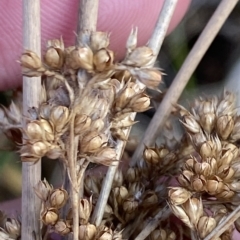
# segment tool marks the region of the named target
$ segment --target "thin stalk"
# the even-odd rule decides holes
[[[206,240],[211,240],[216,239],[223,233],[228,229],[229,229],[232,224],[240,217],[240,206],[239,206],[220,223],[208,236],[203,239]]]
[[[153,231],[157,228],[160,222],[160,220],[163,220],[167,218],[171,212],[168,206],[166,206],[158,212],[154,218],[149,221],[149,222],[138,235],[135,239],[136,240],[143,240],[147,238],[151,233]]]
[[[75,114],[73,113],[70,124],[70,138],[68,152],[68,160],[70,177],[71,187],[71,200],[73,216],[73,240],[78,240],[79,232],[79,213],[78,208],[79,196],[79,192],[77,179],[76,166],[76,156],[75,151],[76,153],[74,130],[74,126]]]
[[[153,33],[151,37],[148,45],[153,51],[157,58],[158,53],[160,50],[163,41],[173,13],[177,2],[177,0],[166,0],[163,7]],[[102,187],[98,201],[93,213],[92,217],[91,222],[98,226],[101,222],[106,204],[110,193],[111,188],[115,173],[118,168],[118,164],[109,167],[105,178]],[[116,150],[118,163],[121,158],[125,146],[125,142],[118,140],[117,143]],[[124,131],[125,134],[128,138],[131,128]],[[136,115],[136,113],[131,114],[131,118],[134,119]]]
[[[41,179],[41,159],[36,163],[22,163],[22,210],[21,227],[22,231],[21,236],[22,239],[41,239],[40,222],[40,212],[41,202],[34,192],[34,188]],[[40,56],[41,54],[41,37],[40,24],[40,0],[23,0],[23,49],[29,49],[35,52]],[[34,107],[38,108],[40,96],[41,88],[41,77],[23,77],[23,116],[25,116],[23,119],[23,127],[26,126],[26,116],[30,117],[29,116],[28,109]]]
[[[192,49],[183,64],[167,92],[162,102],[158,108],[147,129],[131,160],[131,166],[135,165],[138,160],[142,157],[142,153],[145,145],[149,146],[152,145],[169,116],[173,106],[178,100],[188,81],[210,45],[222,26],[233,9],[238,2],[238,0],[223,0],[221,2],[211,18]]]

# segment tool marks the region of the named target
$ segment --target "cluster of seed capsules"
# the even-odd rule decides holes
[[[235,101],[235,95],[225,90],[221,97],[211,97],[204,99],[201,98],[195,101],[189,112],[179,105],[181,120],[188,136],[188,144],[192,146],[193,150],[190,155],[186,157],[177,178],[180,187],[171,187],[168,193],[169,199],[169,204],[174,214],[179,218],[202,239],[206,237],[216,226],[222,218],[231,212],[234,207],[240,201],[239,194],[240,189],[239,178],[239,163],[239,148],[238,143],[240,135],[240,124]],[[230,228],[217,239],[231,239],[233,227]]]

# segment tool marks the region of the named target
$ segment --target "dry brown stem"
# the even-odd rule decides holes
[[[159,52],[163,41],[174,10],[177,2],[177,0],[166,0],[164,4],[163,8],[159,16],[159,18],[149,42],[148,46],[151,47],[154,52],[157,58],[158,52]],[[109,196],[114,176],[118,167],[118,163],[117,165],[109,167],[107,174],[104,180],[100,195],[95,209],[91,220],[94,223],[98,226],[101,222],[106,204]],[[121,157],[125,146],[125,142],[118,140],[116,148],[117,158],[119,161]],[[130,128],[125,131],[124,132],[127,137],[128,137],[130,132],[131,128]],[[136,113],[132,113],[134,114],[131,114],[131,119],[135,119]]]
[[[192,74],[220,29],[235,6],[239,0],[223,0],[219,5],[217,9],[211,18],[194,46],[184,62],[181,68],[170,87],[162,102],[158,108],[145,133],[133,156],[131,161],[131,165],[133,165],[141,158],[143,150],[145,145],[150,146],[155,140],[160,131],[170,114],[172,107],[176,103],[185,87]]]
[[[221,222],[220,223],[208,236],[203,239],[206,240],[210,240],[218,238],[220,235],[230,228],[230,227],[240,216],[240,206],[238,206],[232,213]]]
[[[147,238],[150,234],[153,231],[157,228],[160,222],[160,220],[162,220],[166,219],[169,215],[171,211],[170,210],[168,206],[166,206],[166,207],[160,210],[159,211],[155,216],[154,218],[149,221],[149,222],[138,235],[135,239],[136,240],[143,240]]]
[[[41,236],[40,227],[40,223],[39,219],[41,202],[34,192],[34,188],[41,179],[41,159],[36,163],[22,163],[22,219],[21,223],[22,227],[21,239],[36,239],[36,237]],[[29,49],[35,51],[40,57],[40,47],[41,49],[40,40],[40,0],[33,1],[29,0],[23,0],[23,36],[24,49]],[[41,77],[28,78],[30,77],[23,77],[23,115],[28,117],[28,112],[29,108],[33,107],[38,107],[39,103],[41,87]],[[23,126],[26,125],[25,118],[23,120]]]

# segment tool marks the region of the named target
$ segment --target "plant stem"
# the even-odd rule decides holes
[[[212,240],[217,238],[228,229],[240,216],[240,206],[239,206],[220,223],[208,236],[203,239],[205,240]]]
[[[79,196],[78,198],[79,192],[77,180],[76,165],[76,153],[75,155],[76,149],[74,131],[74,127],[75,113],[73,113],[70,124],[70,138],[68,150],[68,160],[70,176],[71,188],[71,198],[73,217],[73,240],[78,240],[79,232],[79,213],[78,208]]]
[[[222,26],[233,9],[238,2],[238,0],[223,0],[221,2],[211,18],[192,49],[183,64],[180,70],[171,85],[164,98],[162,102],[158,108],[147,129],[131,160],[131,165],[135,165],[138,160],[142,157],[142,153],[145,145],[150,146],[156,139],[158,135],[164,124],[168,118],[173,106],[177,102],[189,79],[207,50],[210,45]]]
[[[135,239],[136,240],[143,240],[147,238],[150,234],[153,231],[157,228],[160,222],[160,220],[163,220],[167,218],[171,212],[168,206],[166,206],[158,212],[156,216],[152,219],[150,221],[143,229],[138,235]]]
[[[90,32],[92,31],[96,31],[97,21],[98,14],[98,10],[99,0],[82,0],[80,1],[78,17],[77,37],[77,45],[81,46],[89,43]],[[88,32],[85,31],[87,30]]]
[[[177,0],[165,0],[163,8],[159,16],[159,18],[149,42],[148,46],[153,49],[156,59],[161,47],[164,38],[166,34],[167,29],[177,2]],[[98,226],[101,222],[106,204],[109,196],[114,176],[119,164],[109,167],[105,178],[102,187],[98,201],[91,219],[91,222]],[[116,148],[118,164],[121,157],[126,143],[118,139]],[[131,128],[127,129],[124,132],[128,139]],[[130,117],[134,119],[137,113],[133,113]]]
[[[40,223],[40,213],[41,201],[34,192],[34,188],[41,179],[41,159],[36,163],[22,163],[22,214],[21,227],[22,231],[21,236],[22,239],[34,239],[35,235],[37,239],[41,239]],[[23,0],[23,45],[24,49],[29,49],[35,52],[40,56],[41,55],[40,20],[40,0]],[[23,77],[23,116],[25,116],[23,120],[23,127],[26,126],[26,117],[30,115],[28,112],[29,108],[34,107],[38,108],[40,96],[41,88],[41,77]]]

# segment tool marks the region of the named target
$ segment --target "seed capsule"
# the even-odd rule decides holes
[[[90,224],[89,223],[85,225],[81,225],[79,228],[79,240],[91,240],[95,239],[95,237],[97,230],[95,226],[96,225]]]
[[[71,230],[69,225],[66,221],[59,219],[61,220],[58,220],[56,224],[54,226],[54,230],[61,235],[67,235]]]
[[[180,205],[187,201],[191,196],[192,195],[191,192],[190,192],[184,188],[180,187],[173,187],[169,190],[168,194],[170,202],[174,205]]]
[[[51,207],[58,209],[62,208],[66,203],[68,198],[68,194],[66,190],[61,188],[57,188],[59,189],[54,189],[50,196],[49,200]]]
[[[216,226],[216,222],[214,218],[206,216],[202,216],[199,220],[197,225],[197,229],[200,237],[203,238],[205,238]]]
[[[41,215],[41,218],[44,224],[47,225],[55,225],[58,220],[59,216],[58,217],[58,212],[56,208],[53,208],[49,207],[51,208],[46,208]]]

